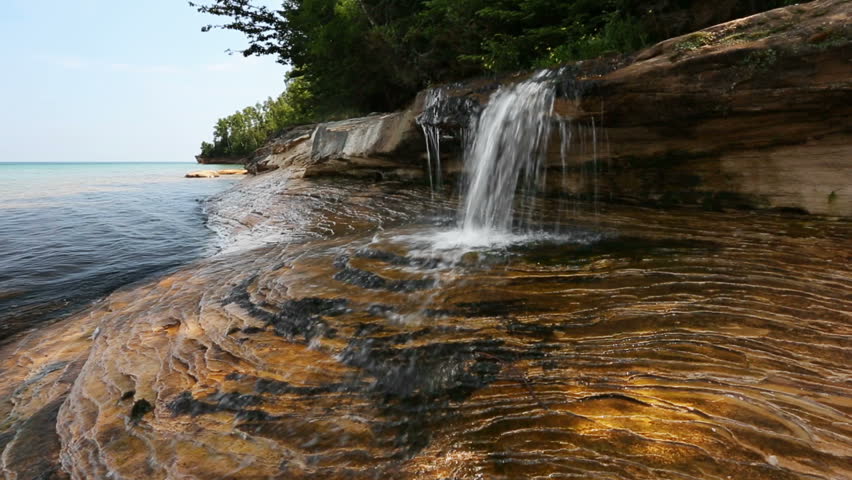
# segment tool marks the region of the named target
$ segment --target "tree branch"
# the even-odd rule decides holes
[[[358,0],[358,2],[365,16],[373,28],[377,27],[376,23],[369,13],[363,1],[364,0]]]

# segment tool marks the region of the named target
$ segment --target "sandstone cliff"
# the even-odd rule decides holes
[[[549,157],[550,168],[569,171],[568,179],[550,186],[563,195],[609,201],[662,205],[698,205],[709,208],[786,209],[826,215],[852,216],[852,65],[851,3],[844,0],[822,0],[751,16],[660,43],[634,55],[582,62],[556,70],[560,85],[554,114],[594,147],[577,150],[563,160],[560,135],[554,134]],[[415,120],[440,130],[450,174],[460,151],[460,132],[499,86],[526,79],[526,74],[505,78],[479,80],[441,87],[442,101],[427,105],[427,91],[405,112],[292,129],[259,151],[246,165],[253,173],[285,166],[301,176],[340,175],[410,178],[424,172],[425,143]]]
[[[423,151],[422,135],[415,122],[415,111],[411,109],[405,111],[327,123],[290,128],[257,151],[246,164],[247,169],[253,173],[282,168],[288,169],[293,176],[345,175],[350,176],[384,178],[388,177],[403,178],[415,178],[421,175],[419,158]]]

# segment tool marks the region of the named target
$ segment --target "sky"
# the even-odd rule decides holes
[[[244,57],[238,53],[230,55],[225,50],[241,50],[248,45],[242,33],[219,30],[201,33],[201,26],[222,20],[198,13],[183,0],[0,0],[0,57],[4,66],[0,71],[0,162],[114,161],[193,162],[202,140],[210,140],[215,120],[283,91],[286,68],[270,57]]]

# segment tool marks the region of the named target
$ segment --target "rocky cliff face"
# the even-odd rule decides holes
[[[413,109],[397,113],[379,115],[314,125],[296,127],[289,129],[256,152],[246,165],[250,172],[256,173],[282,168],[287,169],[291,175],[298,177],[342,174],[348,176],[384,178],[415,178],[421,175],[419,157],[423,150],[423,141],[415,121]]]
[[[668,205],[684,204],[717,207],[786,208],[828,215],[852,216],[852,67],[847,59],[852,58],[851,4],[843,0],[824,0],[759,14],[663,42],[630,57],[583,62],[560,70],[561,83],[554,111],[576,136],[583,135],[592,148],[575,149],[565,157],[563,139],[555,134],[549,154],[551,168],[570,170],[569,180],[554,188],[570,195],[600,199]],[[481,82],[447,88],[443,96],[484,104],[496,85]],[[428,120],[448,133],[459,125],[457,114]]]
[[[844,0],[821,0],[751,16],[666,41],[631,56],[583,62],[554,71],[560,80],[554,113],[561,127],[553,129],[548,165],[560,175],[550,175],[552,193],[580,198],[667,206],[688,205],[718,208],[786,209],[826,215],[852,216],[852,68],[847,59],[852,58],[851,3]],[[463,132],[499,85],[524,80],[526,75],[493,80],[480,80],[452,85],[421,94],[408,111],[294,129],[265,147],[247,165],[253,173],[284,166],[300,176],[335,175],[411,178],[424,175],[425,143],[414,119],[441,132],[443,160],[450,174],[457,173]],[[566,157],[565,135],[581,140]],[[568,177],[555,183],[564,171]]]

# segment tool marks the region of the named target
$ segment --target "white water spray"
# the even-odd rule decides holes
[[[578,202],[587,190],[597,211],[598,183],[598,125],[593,116],[589,122],[553,114],[557,85],[565,72],[543,70],[524,82],[499,88],[479,115],[472,115],[468,127],[460,129],[459,137],[464,147],[464,172],[456,230],[438,233],[432,243],[439,249],[476,249],[503,246],[563,234],[562,215],[567,210],[566,198],[572,197],[576,216]],[[445,90],[435,89],[426,93],[424,113],[420,119],[426,141],[429,177],[433,192],[441,188],[441,158],[440,151],[442,110],[454,112]],[[560,135],[561,181],[559,188],[564,194],[555,213],[541,208],[537,194],[546,187],[547,157],[552,128]],[[576,100],[581,96],[578,90],[569,95]],[[546,227],[546,223],[553,223],[553,229]]]
[[[529,80],[512,86],[499,89],[493,96],[473,129],[476,133],[465,159],[466,176],[468,181],[459,221],[463,236],[469,238],[486,235],[509,233],[512,229],[515,193],[520,186],[527,194],[531,194],[539,187],[545,167],[546,146],[550,136],[552,112],[555,96],[554,86],[546,79],[545,72],[541,72]]]

